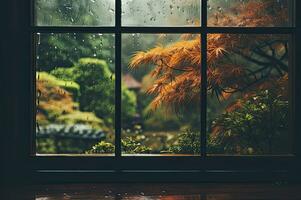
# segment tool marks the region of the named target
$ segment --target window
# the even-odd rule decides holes
[[[213,166],[219,169],[231,168],[237,163],[245,169],[250,168],[249,164],[255,162],[269,163],[269,166],[293,158],[295,153],[293,114],[294,98],[294,42],[296,29],[294,22],[294,1],[290,0],[208,0],[164,0],[110,0],[52,1],[37,0],[33,2],[33,25],[31,31],[32,35],[35,98],[35,117],[32,151],[33,158],[45,168],[52,166],[50,158],[68,168],[72,162],[79,163],[79,168],[114,169],[113,165],[119,163],[121,169],[205,169]],[[86,167],[81,160],[97,164]],[[156,166],[155,161],[161,162],[160,166]]]

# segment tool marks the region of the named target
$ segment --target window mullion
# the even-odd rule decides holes
[[[206,155],[206,128],[207,102],[207,34],[206,30],[207,26],[207,0],[202,0],[201,8],[201,24],[204,31],[202,32],[201,33],[201,62],[201,96],[200,100],[201,106],[201,113],[200,111],[201,117],[201,130],[200,134],[201,146],[201,157],[205,157]]]
[[[121,156],[121,2],[120,0],[116,0],[115,3],[115,60],[116,60],[115,64],[115,68],[116,72],[115,73],[115,106],[115,156],[118,158],[122,157]]]

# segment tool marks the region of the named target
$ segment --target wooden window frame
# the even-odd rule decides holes
[[[179,179],[202,181],[203,180],[234,180],[233,173],[238,174],[237,179],[240,180],[241,175],[250,178],[264,178],[269,179],[285,177],[293,179],[297,178],[300,170],[301,152],[301,140],[299,123],[301,118],[301,106],[296,102],[301,102],[301,69],[294,66],[300,66],[301,60],[299,44],[301,39],[296,36],[301,34],[300,27],[301,14],[291,11],[291,18],[295,26],[289,27],[207,27],[207,0],[201,0],[202,21],[201,27],[125,27],[121,25],[121,0],[116,0],[115,6],[115,27],[67,27],[45,26],[34,26],[33,5],[33,0],[8,0],[10,15],[15,14],[19,16],[8,19],[12,24],[7,26],[7,30],[17,32],[9,37],[9,44],[18,47],[18,51],[11,47],[7,53],[12,52],[20,58],[12,63],[8,63],[7,73],[16,80],[10,96],[14,101],[9,102],[14,105],[13,113],[3,130],[12,132],[11,136],[4,136],[4,147],[8,154],[3,153],[3,157],[7,164],[8,171],[21,168],[21,172],[33,176],[35,181],[47,177],[46,180],[61,181],[67,177],[74,180],[78,177],[82,181],[84,176],[89,181],[92,173],[95,180],[122,180],[139,180],[156,179],[160,181]],[[204,103],[201,104],[201,156],[121,156],[121,37],[122,33],[196,33],[201,34],[202,47],[200,52],[206,52],[207,46],[207,34],[214,33],[257,34],[291,34],[291,68],[290,73],[291,93],[290,98],[291,130],[294,140],[294,154],[290,155],[234,156],[206,156],[206,135],[207,85],[206,81],[202,81],[201,90],[201,97]],[[34,56],[35,58],[34,39],[34,33],[111,33],[115,34],[116,84],[115,96],[116,100],[115,156],[109,157],[80,155],[76,156],[38,156],[32,155],[32,149],[35,144],[35,91],[34,87],[35,83]],[[206,54],[203,54],[201,64],[207,67]],[[202,80],[206,80],[206,67],[202,67]],[[294,10],[300,8],[301,1],[295,1]],[[11,80],[7,78],[7,84],[11,84]]]

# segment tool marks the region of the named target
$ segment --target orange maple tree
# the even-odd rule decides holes
[[[286,92],[288,83],[288,42],[287,35],[249,34],[208,34],[207,39],[207,62],[208,92],[216,95],[219,100],[227,99],[233,94],[240,92],[246,97],[252,94],[255,90],[273,87],[280,87],[282,92]],[[129,65],[132,68],[138,68],[143,65],[147,64],[153,66],[151,76],[155,79],[154,83],[147,91],[147,93],[155,96],[151,103],[152,108],[156,109],[162,105],[169,107],[176,108],[186,103],[200,103],[201,73],[201,39],[199,34],[183,34],[180,41],[171,44],[167,46],[159,45],[147,51],[140,51],[135,53],[132,58]],[[251,1],[243,6],[234,7],[240,15],[233,16],[219,13],[212,19],[215,26],[249,26],[253,27],[260,26],[279,26],[287,23],[287,8],[282,8],[272,0],[265,1]]]

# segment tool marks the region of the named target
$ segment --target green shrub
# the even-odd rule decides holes
[[[115,98],[115,75],[109,68],[106,61],[93,58],[81,58],[75,66],[68,68],[57,68],[51,71],[51,75],[52,74],[66,81],[70,80],[74,81],[80,85],[80,92],[79,101],[80,109],[87,112],[94,112],[96,116],[103,119],[107,126],[112,127],[114,122],[115,104],[114,106]],[[136,97],[135,93],[129,90],[125,87],[122,87],[122,113],[123,119],[129,120],[135,115],[136,111]]]
[[[151,153],[152,149],[143,145],[139,142],[133,137],[126,137],[126,138],[122,140],[122,152],[126,153],[127,154],[132,154],[147,153]]]
[[[200,140],[200,136],[199,132],[196,132],[187,130],[187,131],[179,135],[177,140],[174,145],[171,146],[169,150],[169,151],[173,153],[184,154],[200,154],[200,145],[201,147]]]
[[[110,153],[114,153],[115,149],[115,147],[112,143],[104,142],[106,141],[102,141],[93,146],[91,150],[86,151],[86,154],[95,154]]]
[[[244,154],[275,154],[288,152],[289,143],[287,139],[288,121],[288,101],[280,95],[278,91],[268,90],[260,91],[253,95],[245,99],[239,100],[240,107],[230,112],[226,112],[216,118],[212,126],[212,133],[209,138],[210,147],[212,152],[217,153]]]
[[[37,94],[36,98],[37,104],[37,111],[36,118],[37,122],[41,125],[46,125],[50,123],[55,122],[57,117],[61,115],[70,113],[74,111],[74,110],[78,108],[78,103],[74,102],[74,93],[79,93],[79,85],[72,81],[67,81],[61,80],[52,75],[51,75],[46,72],[37,72],[36,77],[37,75],[36,88]]]
[[[122,152],[128,154],[134,154],[147,153],[151,153],[152,149],[143,145],[132,137],[126,137],[126,138],[121,140],[122,146]],[[107,153],[113,153],[115,149],[115,146],[111,143],[110,143],[102,141],[97,144],[93,146],[91,150],[86,151],[87,154]]]
[[[137,98],[135,92],[131,91],[124,86],[122,86],[122,95],[121,93],[122,103],[121,111],[122,121],[123,125],[126,126],[129,124],[131,124],[133,120],[132,120],[135,116],[137,112]]]
[[[60,78],[46,72],[37,72],[36,75],[37,80],[39,81],[46,82],[48,86],[53,87],[59,87],[63,88],[72,93],[76,96],[79,94],[80,86],[75,82],[71,80],[67,80],[61,79]]]
[[[58,70],[54,73],[56,76],[49,74],[46,72],[38,72],[37,75],[38,107],[38,112],[36,117],[38,125],[47,125],[52,123],[56,123],[68,125],[83,124],[89,125],[93,128],[102,130],[108,132],[109,128],[105,124],[103,120],[97,117],[94,113],[90,112],[83,112],[78,110],[80,104],[74,100],[74,93],[79,94],[80,86],[70,78],[67,81],[67,78],[61,76],[66,70],[68,71],[69,69]],[[69,92],[73,90],[73,93]],[[70,73],[70,75],[74,73]]]
[[[74,81],[75,79],[74,69],[76,68],[72,67],[66,68],[61,67],[57,67],[51,71],[50,70],[50,74],[55,76],[60,79],[67,81]]]
[[[79,61],[74,71],[76,75],[75,81],[81,85],[81,95],[79,99],[80,105],[81,110],[90,112],[94,112],[98,117],[103,118],[108,126],[112,126],[114,121],[114,117],[115,107],[114,108],[115,97],[114,93],[115,89],[114,75],[111,73],[109,68],[105,61],[91,58],[83,58],[79,60]]]
[[[115,85],[114,74],[110,70],[107,64],[104,60],[101,60],[93,58],[81,58],[75,66],[68,68],[57,68],[51,71],[51,73],[65,80],[71,80],[77,82],[80,86],[80,93],[79,100],[80,110],[88,112],[94,112],[96,116],[103,119],[108,126],[112,126],[113,122],[114,114],[114,106],[115,94],[114,96]]]

